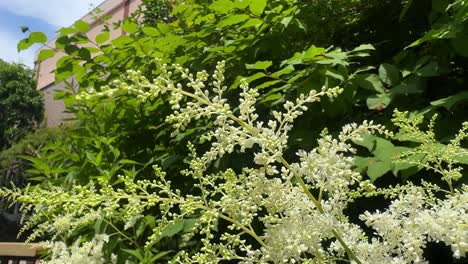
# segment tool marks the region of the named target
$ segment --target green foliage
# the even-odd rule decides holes
[[[32,71],[21,64],[14,63],[10,63],[0,60],[0,150],[4,150],[25,136],[25,135],[38,126],[42,119],[43,108],[42,101],[42,96],[40,92],[36,90],[35,83]]]
[[[346,1],[253,0],[179,1],[145,0],[144,24],[132,17],[118,25],[126,34],[110,41],[108,29],[91,40],[84,34],[90,26],[80,20],[70,27],[61,29],[53,50],[42,50],[38,59],[47,59],[59,50],[67,54],[57,61],[56,81],[60,82],[72,76],[79,82],[80,97],[73,89],[55,95],[64,100],[69,111],[75,114],[76,125],[65,139],[57,141],[40,150],[36,157],[27,157],[33,166],[29,171],[40,184],[35,190],[42,195],[49,189],[76,202],[83,198],[68,195],[76,188],[92,188],[87,194],[106,206],[115,198],[123,213],[134,201],[119,196],[125,186],[132,195],[144,198],[147,190],[134,186],[154,178],[153,165],[157,165],[156,174],[161,175],[160,167],[168,173],[163,176],[179,193],[198,196],[202,191],[198,187],[206,183],[208,189],[219,183],[244,185],[242,168],[251,166],[256,149],[246,153],[234,147],[230,153],[213,161],[206,173],[222,172],[222,176],[213,176],[214,183],[200,182],[195,172],[189,177],[184,172],[191,158],[185,147],[191,141],[202,155],[211,149],[207,135],[213,135],[217,125],[209,118],[197,118],[174,131],[166,121],[166,117],[182,110],[170,104],[182,97],[163,94],[152,95],[150,77],[161,76],[165,70],[175,73],[178,68],[162,65],[177,63],[195,72],[214,67],[218,61],[225,61],[224,81],[229,87],[219,87],[229,104],[241,107],[237,99],[247,83],[257,92],[256,109],[259,121],[265,121],[269,115],[282,109],[283,103],[299,101],[302,95],[340,86],[343,92],[337,97],[324,98],[296,119],[285,143],[284,160],[297,160],[296,149],[310,150],[318,147],[324,128],[332,135],[338,135],[345,124],[370,120],[403,130],[412,128],[413,140],[398,136],[386,139],[369,134],[353,142],[361,146],[354,158],[354,165],[372,182],[383,189],[367,195],[407,192],[410,187],[394,188],[390,184],[420,184],[422,177],[430,189],[448,185],[451,193],[457,193],[466,176],[461,169],[466,163],[463,130],[458,135],[456,145],[449,140],[466,120],[467,93],[466,32],[466,1],[384,1],[368,0]],[[190,253],[203,247],[199,234],[189,244],[183,239],[200,216],[199,211],[167,221],[164,207],[155,206],[143,198],[140,216],[128,230],[125,221],[111,212],[93,224],[87,222],[68,235],[66,241],[88,240],[95,234],[108,233],[113,239],[105,246],[120,259],[151,263],[160,258],[165,261],[182,250]],[[91,203],[83,212],[71,206],[65,214],[60,206],[51,208],[51,213],[67,217],[86,218],[94,207]],[[21,45],[21,49],[43,40],[39,35],[31,34]],[[421,129],[437,113],[440,125],[427,130]],[[128,84],[125,74],[129,70],[137,71],[140,79],[132,79],[134,86]],[[225,222],[212,228],[219,234],[230,234]],[[349,210],[355,212],[367,201],[350,203]],[[311,194],[327,197],[318,187],[310,185]],[[362,190],[373,187],[365,180],[356,192],[360,195]],[[391,122],[396,108],[409,114],[396,114],[395,125]],[[213,195],[213,202],[218,202],[224,190]],[[348,214],[352,220],[362,212]],[[378,202],[377,208],[384,210],[385,204]],[[157,226],[157,238],[150,238]],[[174,81],[186,85],[182,78]],[[155,243],[144,246],[149,239]],[[158,197],[171,194],[169,190]],[[242,110],[234,107],[234,114]],[[413,139],[427,139],[424,143]],[[45,220],[38,216],[37,223]],[[236,183],[234,175],[241,177]],[[260,228],[254,223],[252,229]]]

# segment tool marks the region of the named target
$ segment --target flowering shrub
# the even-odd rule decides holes
[[[81,258],[73,254],[82,252],[89,263],[118,261],[119,256],[103,253],[113,249],[110,241],[120,239],[128,240],[135,248],[129,251],[140,263],[146,257],[136,253],[138,248],[145,252],[158,247],[163,239],[180,235],[180,250],[176,252],[162,252],[145,261],[152,263],[165,256],[170,263],[216,263],[226,260],[244,263],[425,263],[424,248],[429,241],[440,241],[451,247],[455,258],[465,257],[468,250],[467,185],[453,185],[461,176],[461,167],[456,167],[458,158],[468,154],[459,144],[467,137],[468,123],[464,123],[462,130],[448,145],[437,144],[437,150],[432,147],[435,140],[432,130],[423,131],[418,128],[419,119],[400,112],[395,113],[394,124],[400,128],[401,140],[418,140],[420,146],[407,153],[399,153],[398,162],[413,162],[412,155],[424,153],[428,158],[417,161],[419,165],[432,169],[441,175],[448,188],[424,180],[419,184],[408,183],[401,186],[379,188],[355,171],[352,155],[356,150],[351,143],[362,140],[365,135],[378,134],[392,138],[393,134],[380,125],[369,122],[345,125],[335,137],[324,132],[313,150],[298,150],[295,161],[285,159],[289,131],[294,127],[294,121],[308,110],[308,105],[325,97],[335,98],[343,91],[339,88],[325,88],[300,95],[294,102],[286,101],[283,105],[283,111],[273,111],[270,119],[260,119],[255,107],[259,92],[242,80],[238,107],[231,107],[225,95],[227,88],[224,84],[224,62],[219,62],[212,76],[204,71],[193,74],[178,65],[170,66],[157,62],[161,73],[151,81],[138,72],[130,70],[126,81],[116,80],[99,91],[91,90],[78,95],[76,100],[91,100],[97,97],[134,96],[140,104],[163,96],[169,100],[174,112],[165,119],[173,125],[175,135],[187,129],[197,119],[212,119],[215,127],[202,138],[212,143],[205,153],[198,154],[194,145],[189,143],[190,158],[189,167],[181,173],[197,182],[189,193],[176,189],[160,166],[153,166],[155,178],[151,179],[139,179],[135,173],[129,172],[119,176],[114,185],[99,177],[85,185],[77,185],[71,190],[56,186],[29,186],[24,189],[1,190],[0,195],[23,203],[23,212],[35,212],[26,221],[25,229],[32,229],[31,241],[48,235],[52,240],[93,241],[73,244],[71,250],[55,244],[51,247],[52,257],[64,260]],[[357,198],[383,196],[392,201],[383,211],[364,211],[360,216],[361,223],[353,223],[345,211]],[[214,161],[233,152],[252,154],[252,165],[239,170],[214,171],[211,166]],[[138,223],[149,221],[152,231],[144,240],[144,244],[125,234],[125,230],[139,231]],[[79,231],[102,222],[108,223],[111,227],[106,233],[96,228],[94,238],[76,236]],[[159,218],[148,218],[155,209]],[[372,229],[374,233],[366,232],[362,224]],[[227,226],[226,232],[220,232],[220,226]],[[200,241],[201,245],[193,246],[193,241]]]

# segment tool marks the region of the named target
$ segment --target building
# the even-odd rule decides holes
[[[37,83],[37,89],[43,91],[44,97],[46,127],[56,127],[61,125],[67,116],[64,112],[65,106],[63,101],[54,99],[54,94],[56,90],[63,90],[66,84],[62,83],[55,83],[54,69],[55,70],[57,60],[65,54],[63,53],[58,53],[53,57],[40,62],[36,60],[35,64]],[[120,21],[127,17],[133,12],[137,10],[141,4],[141,0],[106,0],[98,6],[96,7],[101,11],[96,18],[96,14],[89,13],[82,18],[82,20],[90,24],[90,29],[86,35],[91,39],[93,39],[104,29],[104,25],[101,22],[101,17],[110,17],[107,21],[110,24]],[[110,33],[111,39],[116,38],[124,33],[119,29],[111,29]],[[53,39],[46,45],[50,47],[54,47],[55,39]],[[36,52],[36,58],[39,53],[41,49]],[[43,47],[45,50],[47,47]]]

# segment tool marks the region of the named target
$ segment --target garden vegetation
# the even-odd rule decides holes
[[[457,0],[389,1],[222,0],[212,1],[197,0],[173,1],[145,0],[147,9],[115,26],[128,33],[110,41],[108,30],[90,40],[85,34],[91,26],[82,21],[60,31],[54,48],[40,51],[39,60],[45,60],[62,50],[66,55],[57,62],[56,82],[65,81],[73,75],[80,87],[57,93],[76,117],[67,135],[39,149],[35,155],[27,157],[32,167],[27,173],[30,183],[26,188],[1,188],[0,195],[21,203],[24,216],[23,232],[30,231],[29,241],[46,241],[49,251],[44,255],[45,263],[423,263],[464,263],[468,249],[467,140],[468,134],[467,109],[468,1]],[[23,50],[36,42],[45,43],[43,33],[33,32],[17,46]]]

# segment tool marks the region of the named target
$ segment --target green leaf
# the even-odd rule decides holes
[[[183,230],[184,226],[184,219],[177,219],[172,223],[163,228],[162,232],[161,233],[161,237],[171,237]]]
[[[263,89],[269,87],[278,83],[283,82],[280,80],[275,80],[271,81],[265,82],[264,83],[255,87],[257,89]]]
[[[405,79],[398,85],[391,89],[390,91],[393,95],[404,94],[402,95],[413,94],[417,94],[422,93],[425,85],[424,80],[420,77],[413,75]]]
[[[114,47],[122,48],[126,45],[134,42],[134,39],[130,37],[123,35],[118,37],[113,40],[112,41],[112,45],[116,46]]]
[[[226,14],[234,10],[234,6],[235,7],[233,2],[228,0],[216,0],[218,1],[214,1],[208,8],[211,10],[212,10],[217,13]]]
[[[370,44],[363,44],[359,46],[352,50],[351,52],[358,52],[362,51],[375,50],[375,48]]]
[[[95,40],[97,44],[101,44],[109,40],[110,36],[110,32],[106,31],[101,33],[96,36]]]
[[[459,102],[468,101],[468,91],[465,91],[445,98],[434,101],[430,103],[431,105],[439,107],[443,107],[450,111],[451,111],[453,107],[459,103]]]
[[[140,261],[144,260],[144,252],[140,252],[143,250],[139,249],[137,250],[129,249],[119,249],[135,257]]]
[[[157,27],[160,33],[165,34],[166,34],[170,32],[170,30],[169,26],[165,23],[159,23],[158,22]]]
[[[289,17],[284,17],[281,21],[280,23],[284,25],[284,26],[286,29],[289,25],[293,17],[294,16],[287,16]]]
[[[400,78],[400,73],[398,69],[398,68],[393,65],[385,63],[381,64],[378,71],[380,80],[389,86],[393,86],[397,84],[399,82]]]
[[[43,49],[39,52],[38,57],[38,61],[41,62],[45,60],[54,56],[55,55],[55,51],[50,49]]]
[[[142,32],[146,35],[152,37],[156,37],[161,35],[162,34],[158,31],[159,30],[153,27],[146,26],[142,28]]]
[[[74,28],[69,27],[65,27],[60,29],[56,32],[58,32],[60,36],[67,36],[71,34],[76,34],[78,31]]]
[[[24,26],[20,26],[20,31],[21,29],[22,33],[27,33],[25,32],[29,31],[29,27],[22,25]]]
[[[272,66],[272,61],[258,61],[254,63],[256,64],[246,64],[246,69],[252,69],[265,70],[271,66]]]
[[[303,58],[304,60],[308,60],[313,59],[317,56],[322,54],[326,51],[325,50],[324,48],[319,48],[314,45],[313,45],[304,53]]]
[[[428,63],[422,67],[416,70],[415,73],[416,75],[424,77],[430,77],[439,76],[440,74],[440,69],[438,63],[434,61]]]
[[[77,20],[73,25],[75,29],[79,31],[79,32],[86,33],[90,30],[90,25],[86,22],[82,20]]]
[[[198,218],[187,218],[189,219],[184,219],[184,227],[182,232],[186,233],[191,231],[193,227],[195,227],[196,224],[198,220]]]
[[[240,27],[238,28],[240,29],[245,28],[254,27],[256,28],[260,26],[263,22],[262,20],[255,18],[251,18],[253,19],[250,19],[244,24]]]
[[[368,166],[367,173],[371,181],[373,182],[377,179],[385,174],[391,170],[391,162],[385,161],[376,161],[374,162],[370,162]]]
[[[248,15],[244,14],[233,14],[235,15],[230,15],[224,19],[220,21],[217,25],[218,28],[222,28],[237,24],[245,21],[250,18]]]
[[[377,75],[375,74],[366,74],[364,78],[360,78],[358,81],[358,84],[362,87],[368,90],[380,92],[378,93],[385,93],[385,89],[381,81]]]
[[[30,42],[28,37],[24,39],[20,40],[17,45],[17,48],[18,52],[19,52],[23,50],[25,50],[32,46],[35,43]]]
[[[288,65],[288,66],[278,71],[271,74],[269,75],[273,78],[278,78],[283,75],[288,74],[294,71],[294,69],[295,69],[293,65]]]
[[[380,111],[381,110],[385,108],[390,104],[391,100],[391,99],[388,95],[384,94],[378,94],[377,97],[371,97],[366,100],[366,103],[369,109],[376,109]]]
[[[250,2],[249,7],[250,10],[254,15],[259,16],[262,14],[266,6],[267,2],[267,0],[254,0]]]
[[[122,25],[122,30],[128,33],[132,34],[138,31],[138,24],[135,23],[129,20],[125,20],[123,24]]]
[[[40,32],[31,32],[29,36],[29,41],[33,43],[39,43],[43,44],[47,42],[47,37],[44,33]]]

